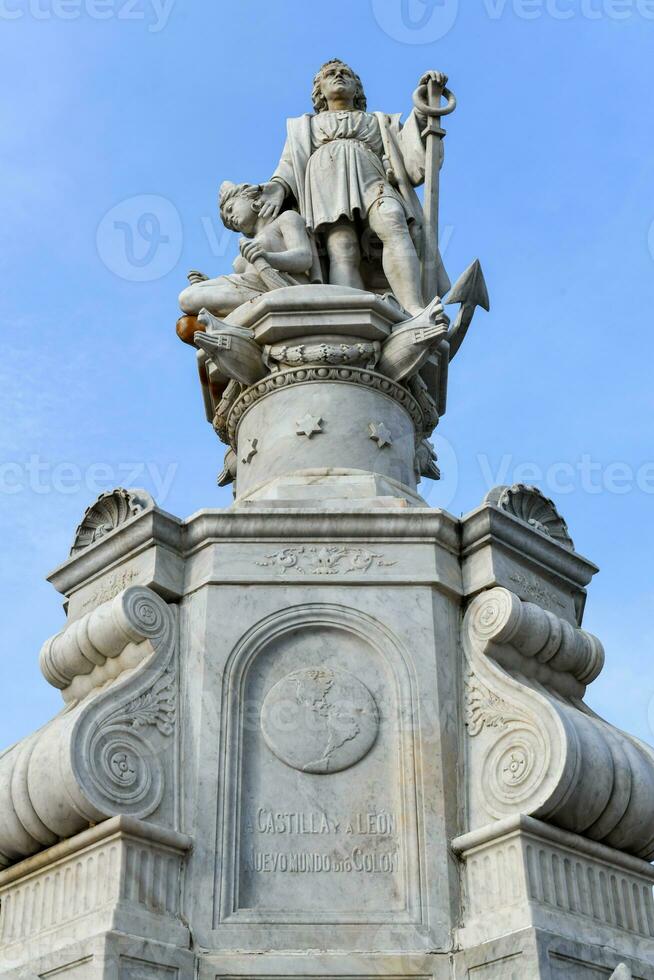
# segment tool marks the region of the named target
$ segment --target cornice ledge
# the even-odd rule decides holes
[[[499,840],[520,834],[538,838],[617,867],[626,871],[647,877],[654,883],[654,866],[647,861],[545,822],[526,814],[516,814],[501,820],[496,821],[454,838],[451,843],[452,850],[459,856],[467,856],[489,844]]]
[[[592,578],[599,570],[598,566],[580,554],[566,548],[542,532],[530,527],[511,514],[486,504],[465,515],[461,521],[462,558],[467,558],[486,545],[497,542],[537,562],[581,587],[588,585]]]
[[[245,510],[233,509],[218,510],[204,509],[190,516],[184,524],[184,550],[186,557],[199,548],[215,540],[274,540],[331,539],[376,540],[400,538],[423,541],[434,541],[458,557],[460,550],[459,520],[446,511],[429,508],[408,508],[399,512],[381,512],[343,509],[326,511],[321,509],[256,509],[249,507]]]
[[[189,836],[170,829],[125,815],[118,815],[101,822],[67,840],[62,841],[0,872],[0,889],[69,857],[88,847],[115,837],[120,838],[127,837],[166,847],[184,854],[192,849],[193,841]]]
[[[180,519],[156,507],[138,514],[78,554],[70,557],[47,575],[46,580],[61,594],[69,594],[82,584],[92,579],[96,574],[109,571],[127,558],[134,558],[152,545],[163,546],[179,556],[182,551],[184,524]]]

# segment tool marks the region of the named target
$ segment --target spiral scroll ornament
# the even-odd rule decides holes
[[[140,641],[159,636],[165,630],[167,623],[165,606],[159,600],[149,589],[135,586],[126,589],[116,597],[115,603],[119,603],[120,614],[129,630],[133,632],[135,640]]]
[[[161,761],[151,744],[139,734],[125,727],[110,725],[99,730],[92,740],[90,748],[90,769],[97,795],[108,812],[119,812],[141,817],[153,812],[162,800],[164,777]]]
[[[176,715],[176,689],[174,673],[166,670],[152,687],[127,704],[116,709],[105,719],[91,737],[88,752],[89,772],[98,800],[107,811],[125,813],[142,818],[153,812],[159,805],[163,795],[165,775],[162,763],[163,752],[145,734],[148,729],[154,729],[165,739],[173,734]],[[166,741],[158,740],[162,748]]]
[[[494,742],[487,752],[482,769],[485,808],[493,815],[500,818],[520,810],[522,805],[530,801],[538,790],[549,768],[550,756],[547,742],[533,725],[525,723],[510,726],[509,730]]]
[[[481,642],[493,640],[498,642],[512,635],[520,620],[521,612],[521,603],[518,597],[507,590],[498,588],[484,594],[470,608],[469,612],[471,629]]]

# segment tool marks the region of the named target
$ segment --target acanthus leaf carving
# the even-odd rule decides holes
[[[470,737],[474,737],[480,734],[484,728],[506,728],[511,721],[516,720],[516,710],[499,696],[490,690],[472,671],[468,671],[466,681],[465,724]]]
[[[103,725],[123,724],[137,730],[153,725],[164,737],[173,734],[176,717],[176,698],[175,677],[171,671],[167,670],[155,683],[152,688],[141,695],[122,708],[114,715],[110,715]]]

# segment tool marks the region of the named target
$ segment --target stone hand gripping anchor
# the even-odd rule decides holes
[[[426,141],[426,159],[424,193],[424,224],[422,270],[422,289],[424,297],[433,297],[438,293],[439,271],[441,262],[439,252],[439,222],[440,170],[442,154],[442,141],[447,133],[440,125],[440,118],[454,111],[457,104],[455,96],[446,86],[447,76],[442,76],[444,84],[439,84],[436,78],[430,78],[416,89],[413,95],[413,103],[420,116],[425,117],[427,122],[422,134]],[[447,100],[446,105],[441,105],[441,100],[444,96]]]
[[[426,158],[424,199],[423,292],[425,297],[434,296],[437,292],[439,254],[438,249],[439,231],[440,169],[442,151],[441,144],[447,132],[440,126],[441,118],[453,112],[457,105],[456,96],[446,86],[447,76],[443,76],[445,84],[439,85],[434,78],[417,88],[413,95],[414,107],[428,121],[422,133],[426,140]],[[486,286],[479,261],[475,260],[459,278],[449,293],[446,303],[461,303],[461,308],[457,320],[447,339],[450,345],[449,360],[453,358],[464,338],[477,306],[481,306],[488,311],[490,307]],[[441,98],[446,98],[446,105],[441,104]]]

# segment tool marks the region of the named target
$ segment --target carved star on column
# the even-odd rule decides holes
[[[258,451],[258,439],[254,438],[246,441],[243,447],[241,455],[241,462],[245,464],[249,464]]]
[[[300,435],[304,435],[310,438],[316,433],[320,433],[323,431],[321,426],[323,421],[321,417],[317,417],[307,413],[304,417],[296,421],[296,434]]]
[[[386,446],[391,446],[393,441],[390,430],[387,427],[383,422],[376,423],[374,422],[368,422],[368,428],[369,438],[376,442],[380,449]]]

